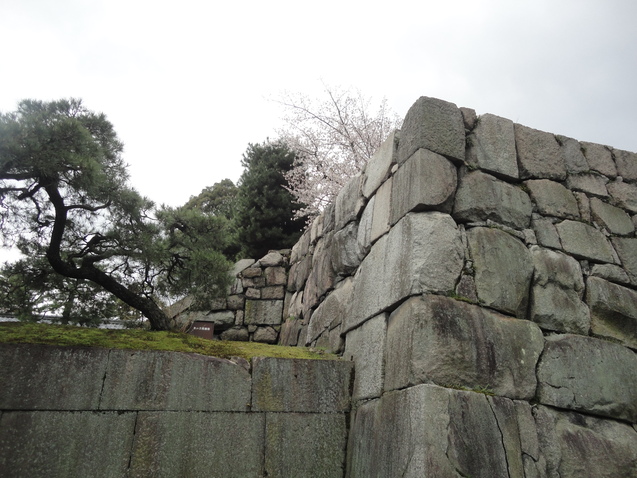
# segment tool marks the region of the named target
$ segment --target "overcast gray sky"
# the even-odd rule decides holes
[[[359,88],[367,97],[384,98],[401,117],[419,96],[432,96],[476,109],[478,114],[493,113],[537,129],[637,152],[637,3],[633,0],[418,0],[367,1],[329,0],[314,3],[285,0],[226,2],[143,0],[0,0],[0,111],[12,111],[23,98],[50,100],[68,97],[81,97],[88,108],[106,113],[122,140],[134,187],[157,202],[178,205],[224,177],[236,182],[242,170],[240,162],[247,145],[273,136],[281,114],[277,105],[267,99],[287,90],[318,96],[324,83]]]

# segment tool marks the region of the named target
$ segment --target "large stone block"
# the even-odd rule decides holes
[[[630,477],[637,476],[637,432],[628,425],[611,420],[604,420],[579,413],[558,411],[539,405],[534,411],[541,447],[542,456],[546,458],[546,473],[537,476],[545,476],[565,478],[598,477]]]
[[[536,387],[535,367],[543,346],[543,338],[539,327],[531,322],[505,317],[483,308],[445,297],[425,295],[407,300],[390,317],[387,334],[385,390],[397,389],[421,383],[433,383],[443,386],[460,386],[472,389],[491,389],[495,394],[520,399],[529,399],[534,396]]]
[[[266,413],[265,442],[265,476],[272,477],[299,477],[343,478],[345,460],[345,450],[347,438],[347,422],[344,414],[286,413]]]
[[[425,292],[448,292],[453,291],[464,264],[464,249],[457,226],[450,216],[437,212],[410,213],[398,222],[388,234],[375,243],[356,273],[352,300],[355,305],[347,318],[343,332],[353,328],[367,319],[377,315],[407,297]]]
[[[4,411],[0,417],[0,476],[11,477],[45,478],[54,477],[87,477],[94,476],[118,478],[127,475],[131,448],[135,430],[136,413],[77,411],[39,411],[35,412],[17,411]],[[74,373],[69,375],[77,380],[78,375]],[[50,400],[55,400],[54,396],[45,396]]]
[[[282,319],[284,300],[246,300],[244,322],[247,325],[278,325],[282,323]]]
[[[442,155],[464,161],[465,155],[465,135],[462,114],[455,104],[438,99],[422,96],[410,108],[403,122],[398,149],[398,162],[402,163],[421,147]]]
[[[557,217],[571,219],[579,219],[579,209],[577,201],[573,193],[561,184],[554,181],[544,180],[531,180],[524,182],[530,192],[531,197],[535,203],[540,214]]]
[[[347,476],[351,478],[418,477],[454,478],[465,476],[490,478],[508,476],[521,476],[514,470],[519,469],[520,456],[513,456],[515,447],[511,445],[508,427],[501,430],[493,408],[499,406],[488,401],[486,396],[478,393],[450,390],[430,385],[421,385],[403,390],[386,393],[381,399],[365,403],[358,410],[353,420],[349,439]],[[507,449],[502,443],[507,438]]]
[[[467,237],[471,256],[474,263],[476,289],[479,301],[484,305],[525,319],[529,295],[529,291],[533,269],[533,264],[530,253],[520,240],[507,233],[500,230],[491,228],[478,227],[467,230]]]
[[[631,281],[631,284],[637,286],[637,238],[626,238],[614,237],[612,239],[612,243],[618,255],[622,265],[628,274]]]
[[[514,179],[519,178],[513,121],[490,114],[485,114],[479,117],[477,125],[467,140],[470,145],[467,155],[467,163],[472,166],[491,173]]]
[[[632,290],[596,277],[589,277],[587,281],[586,300],[591,310],[592,330],[594,335],[615,339],[627,346],[637,349],[637,292]]]
[[[332,260],[331,260],[335,273],[340,276],[346,276],[352,274],[360,264],[361,261],[364,256],[364,251],[360,248],[358,240],[358,222],[351,222],[338,231],[333,236],[333,240],[331,248]]]
[[[598,262],[614,263],[615,261],[612,247],[602,232],[584,223],[570,220],[566,220],[555,225],[559,235],[563,250],[579,259],[586,259]]]
[[[353,377],[353,363],[335,360],[309,360],[266,358],[253,358],[252,363],[253,388],[252,393],[252,411],[291,412],[325,413],[342,412],[348,412],[350,405],[350,384]]]
[[[619,206],[632,213],[637,213],[637,185],[618,181],[607,184],[607,188],[609,193]]]
[[[341,190],[338,194],[334,202],[335,220],[335,230],[339,230],[349,222],[357,219],[358,215],[364,207],[365,203],[361,188],[362,184],[362,177],[359,173],[358,175],[349,180],[345,186]]]
[[[391,216],[390,223],[394,224],[401,218],[410,211],[433,210],[439,210],[443,212],[450,212],[453,198],[457,184],[457,173],[456,168],[451,162],[440,155],[424,149],[419,149],[402,164],[392,178],[391,207]]]
[[[352,396],[353,401],[378,397],[382,394],[383,387],[385,360],[385,350],[387,323],[387,314],[382,314],[367,321],[361,326],[350,331],[347,335],[343,358],[355,362],[355,375]]]
[[[582,147],[578,141],[574,139],[562,136],[558,136],[557,138],[561,148],[564,159],[566,169],[569,175],[577,174],[589,171],[590,168],[586,159],[582,151]]]
[[[400,134],[398,130],[394,130],[385,140],[366,165],[365,168],[362,190],[364,197],[369,198],[388,177],[391,171],[392,165],[396,163],[399,138]]]
[[[151,351],[112,350],[104,379],[100,410],[194,410],[217,411],[245,411],[250,400],[251,380],[250,375],[243,367],[225,359],[194,354]]]
[[[597,198],[593,198],[590,200],[591,212],[593,221],[606,228],[611,234],[626,235],[633,233],[635,229],[635,227],[629,215],[624,210],[606,203]]]
[[[537,130],[517,124],[514,127],[518,157],[518,162],[520,173],[520,178],[525,179],[531,178],[546,179],[552,179],[560,181],[566,179],[566,169],[561,149],[553,134]]]
[[[108,364],[109,350],[103,349],[75,348],[27,344],[0,344],[0,410],[97,410],[100,398],[103,378]]]
[[[383,183],[377,191],[373,199],[374,203],[373,208],[371,238],[371,243],[376,242],[380,237],[388,232],[390,228],[391,200],[392,182],[392,178],[390,178]]]
[[[306,282],[304,292],[304,313],[311,308],[316,306],[320,297],[333,287],[335,279],[335,273],[332,261],[332,241],[333,233],[329,233],[320,239],[316,246],[312,259],[312,264],[309,276]]]
[[[570,256],[554,251],[533,246],[531,250],[535,270],[531,298],[530,319],[537,323],[543,328],[555,331],[577,333],[587,335],[590,328],[590,313],[585,303],[581,300],[584,288],[584,283],[580,264]]]
[[[637,153],[614,149],[613,151],[615,159],[618,175],[623,177],[626,180],[633,181],[637,181]]]
[[[617,175],[617,171],[610,149],[603,145],[586,142],[581,142],[582,149],[584,154],[591,169],[600,173],[610,178],[615,178]]]
[[[352,301],[353,279],[350,277],[340,282],[337,286],[313,312],[309,321],[307,332],[307,346],[315,341],[319,336],[340,324],[350,312],[352,305]]]
[[[568,334],[550,336],[545,338],[545,348],[538,365],[537,373],[538,383],[537,398],[542,404],[625,420],[637,423],[637,355],[626,347],[599,339]]]
[[[608,192],[606,186],[608,179],[602,175],[591,173],[580,173],[582,174],[569,175],[566,182],[566,186],[573,191],[581,191],[593,196],[602,197],[608,197]]]
[[[265,415],[256,413],[166,412],[140,412],[138,417],[128,476],[133,477],[163,476],[172,477],[212,477],[219,478],[263,476],[265,432]]]
[[[523,229],[528,227],[531,221],[532,205],[528,195],[521,189],[479,171],[475,171],[467,174],[462,178],[456,195],[453,214],[454,219],[460,222],[471,222],[491,220],[511,227]]]

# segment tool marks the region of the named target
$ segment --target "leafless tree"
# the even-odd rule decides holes
[[[385,99],[376,104],[357,89],[343,89],[324,85],[325,96],[314,99],[299,93],[285,93],[277,101],[285,107],[284,126],[276,132],[298,155],[293,169],[286,174],[290,190],[299,203],[307,206],[296,215],[313,217],[332,201],[348,180],[362,170],[365,165],[389,134],[401,124],[399,117],[390,110]]]

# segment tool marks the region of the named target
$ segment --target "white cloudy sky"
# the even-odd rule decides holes
[[[125,145],[133,186],[157,202],[178,206],[205,187],[227,177],[236,182],[241,172],[240,158],[248,145],[273,136],[281,111],[268,99],[286,90],[318,95],[323,83],[357,88],[375,98],[386,97],[390,106],[402,116],[419,96],[433,96],[475,109],[479,113],[493,113],[535,128],[637,152],[637,3],[633,0],[394,0],[390,1],[328,0],[314,3],[286,0],[228,2],[191,0],[0,0],[0,111],[12,111],[21,98],[51,100],[66,97],[81,97],[88,108],[106,113]]]

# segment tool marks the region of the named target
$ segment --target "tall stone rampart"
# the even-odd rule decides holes
[[[332,204],[315,221],[292,250],[287,288],[290,318],[282,325],[282,344],[323,346],[356,362],[348,453],[348,477],[430,476],[435,477],[564,477],[637,476],[637,193],[637,154],[535,130],[489,114],[477,117],[475,111],[423,96],[409,109],[401,131],[393,133],[368,164],[363,174],[351,179]]]

